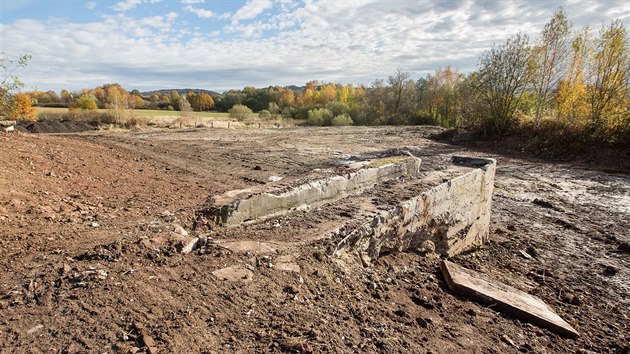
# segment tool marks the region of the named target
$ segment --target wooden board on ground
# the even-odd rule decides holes
[[[566,337],[574,338],[579,335],[575,329],[555,313],[548,305],[538,298],[510,286],[500,283],[485,276],[448,261],[442,261],[442,273],[450,289],[485,305],[491,305],[507,315],[536,324]]]

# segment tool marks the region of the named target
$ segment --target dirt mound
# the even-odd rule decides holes
[[[527,159],[536,158],[551,162],[569,162],[579,164],[585,167],[626,173],[630,172],[630,145],[621,143],[611,144],[599,141],[592,137],[575,138],[567,135],[561,136],[554,136],[536,135],[529,131],[518,132],[506,136],[489,138],[477,131],[467,131],[459,129],[449,129],[429,137],[432,140],[473,149],[482,152],[497,153]]]
[[[94,130],[98,127],[93,123],[89,122],[69,121],[41,121],[43,122],[21,123],[16,126],[17,131],[36,133],[73,133]]]

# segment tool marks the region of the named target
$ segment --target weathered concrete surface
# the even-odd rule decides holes
[[[392,209],[380,212],[367,222],[357,227],[343,227],[331,237],[342,237],[336,252],[349,251],[358,251],[363,263],[378,257],[381,252],[386,251],[400,252],[411,249],[418,249],[426,240],[434,242],[436,252],[448,256],[452,256],[465,250],[480,246],[486,241],[489,227],[496,161],[492,159],[483,159],[454,156],[451,161],[457,165],[471,167],[470,171],[438,185],[415,197],[405,201]]]
[[[574,338],[579,335],[576,330],[553,311],[548,305],[538,298],[517,289],[495,281],[487,277],[448,261],[442,261],[442,273],[450,289],[485,305],[493,307],[510,316],[533,323],[567,337]]]
[[[248,193],[248,190],[242,191],[231,191],[215,198],[218,202],[203,213],[216,225],[236,225],[246,221],[254,220],[265,217],[283,214],[295,208],[314,207],[341,199],[348,196],[359,194],[368,189],[373,188],[375,184],[403,177],[416,175],[420,166],[421,159],[411,156],[398,156],[381,159],[377,159],[356,164],[359,168],[343,175],[337,175],[317,180],[276,192]]]

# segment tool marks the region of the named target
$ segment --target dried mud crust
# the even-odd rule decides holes
[[[487,155],[425,140],[434,128],[355,128],[334,129],[149,131],[138,133],[85,133],[73,136],[56,136],[16,134],[0,136],[0,268],[0,352],[156,352],[529,352],[627,352],[629,339],[629,207],[630,183],[627,175]],[[309,239],[309,230],[351,219],[359,209],[359,200],[373,205],[393,203],[412,191],[383,186],[364,196],[321,208],[317,211],[296,213],[250,226],[212,232],[212,241],[263,239],[277,249],[276,253],[233,252],[213,242],[186,256],[177,253],[174,244],[156,242],[181,226],[191,231],[195,211],[212,195],[267,182],[269,175],[300,178],[315,168],[326,168],[345,155],[394,148],[408,149],[423,159],[424,174],[445,161],[454,153],[498,158],[490,242],[479,250],[457,257],[455,261],[543,299],[582,334],[577,340],[563,339],[546,330],[510,318],[448,292],[438,270],[439,259],[410,253],[384,255],[370,268],[344,266],[329,255],[335,240]],[[250,270],[253,278],[232,282],[219,280],[210,273],[234,265]],[[301,272],[281,271],[275,265],[289,255]]]

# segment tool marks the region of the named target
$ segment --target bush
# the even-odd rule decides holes
[[[306,123],[312,126],[317,126],[330,125],[333,117],[333,113],[329,110],[324,108],[319,109],[313,109],[308,111],[308,115]]]
[[[97,110],[97,103],[94,97],[90,95],[81,95],[71,107],[71,109],[92,110]]]
[[[333,118],[331,124],[334,126],[348,126],[353,124],[351,117],[346,114],[342,114]]]
[[[230,118],[234,118],[238,120],[239,121],[243,121],[249,117],[253,112],[250,108],[244,105],[240,104],[235,104],[232,108],[228,110],[229,116]]]
[[[261,110],[259,113],[259,118],[262,119],[270,119],[272,117],[271,113],[267,110]]]

